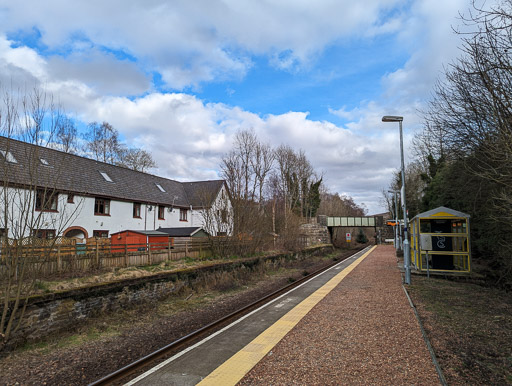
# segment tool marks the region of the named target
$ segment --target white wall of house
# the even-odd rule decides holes
[[[233,210],[226,187],[224,184],[219,191],[217,196],[213,202],[211,207],[197,211],[197,217],[206,231],[210,234],[215,236],[220,234],[225,235],[233,235]],[[222,211],[225,211],[225,217],[226,221],[223,221]]]
[[[8,188],[7,198],[9,205],[7,210],[9,219],[7,225],[4,224],[4,194],[0,194],[0,229],[7,228],[9,237],[14,238],[29,236],[31,228],[55,230],[57,236],[61,236],[71,229],[76,238],[92,237],[94,231],[108,231],[108,235],[125,230],[154,230],[160,228],[202,226],[202,216],[199,215],[199,211],[188,208],[181,208],[187,212],[186,221],[180,220],[180,208],[165,207],[164,212],[164,219],[158,219],[158,205],[153,205],[141,203],[140,218],[133,218],[133,202],[115,200],[111,198],[109,215],[95,215],[95,197],[89,197],[74,195],[73,203],[68,203],[68,194],[58,194],[57,212],[35,210],[35,196],[33,192],[23,189]],[[79,228],[83,228],[87,233],[81,232]]]
[[[11,188],[0,188],[0,230],[7,229],[9,238],[18,238],[30,236],[32,231],[36,229],[43,229],[54,230],[57,235],[76,221],[81,215],[82,206],[77,204],[73,206],[66,205],[67,195],[59,194],[57,200],[57,211],[39,211],[35,209],[36,195],[34,190]]]
[[[174,207],[164,207],[164,219],[158,218],[158,205],[154,205],[141,203],[140,214],[140,218],[133,218],[133,212],[134,202],[110,200],[110,211],[109,215],[98,215],[94,213],[95,197],[82,197],[82,208],[80,216],[74,220],[70,227],[81,227],[87,230],[89,237],[92,237],[94,231],[108,231],[109,236],[113,233],[125,230],[154,230],[160,228],[202,226],[198,223],[196,213],[192,214],[189,208],[181,208],[187,211],[187,221],[180,220],[180,208]]]
[[[24,189],[7,188],[8,212],[8,224],[4,225],[4,194],[0,194],[0,229],[8,228],[8,237],[15,238],[30,236],[31,229],[55,230],[56,236],[61,236],[68,233],[77,238],[92,237],[95,231],[108,231],[108,236],[114,233],[125,230],[155,230],[159,228],[188,227],[205,227],[205,217],[202,209],[164,207],[164,219],[158,219],[158,205],[140,204],[140,218],[134,218],[133,213],[134,202],[111,199],[109,215],[101,215],[95,214],[95,197],[90,197],[74,195],[72,203],[68,203],[68,194],[59,194],[57,202],[57,212],[35,210],[35,192]],[[227,208],[229,214],[232,213],[231,205],[224,185],[215,200],[211,210],[215,211]],[[214,235],[229,228],[220,224],[215,223],[214,228],[209,230]],[[180,209],[186,211],[186,221],[180,220]],[[227,221],[232,221],[230,216]]]

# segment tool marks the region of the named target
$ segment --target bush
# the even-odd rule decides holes
[[[368,239],[361,228],[360,227],[358,234],[356,238],[356,242],[362,244],[364,244],[368,242]]]

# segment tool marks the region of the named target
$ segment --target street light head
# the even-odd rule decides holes
[[[403,121],[403,117],[401,116],[383,116],[382,119],[383,122],[401,122]]]

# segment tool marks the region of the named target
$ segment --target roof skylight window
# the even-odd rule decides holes
[[[42,164],[46,166],[50,166],[49,162],[45,159],[44,158],[40,158],[41,165]]]
[[[166,192],[163,187],[159,184],[157,183],[156,185],[161,192]]]
[[[11,152],[3,150],[0,150],[0,153],[4,158],[7,162],[13,163],[17,163],[17,161],[14,156],[13,156]]]
[[[113,181],[110,177],[106,172],[101,172],[100,170],[100,173],[104,179],[108,182],[113,182]]]

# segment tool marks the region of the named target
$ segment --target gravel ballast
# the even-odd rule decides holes
[[[241,384],[373,384],[387,384],[431,385],[440,383],[413,311],[403,290],[393,246],[379,246],[363,261],[286,336],[242,379]]]

